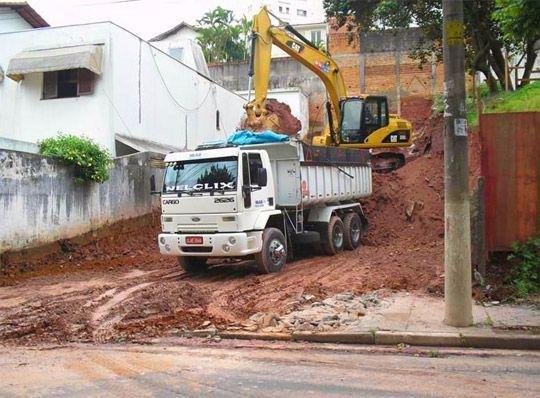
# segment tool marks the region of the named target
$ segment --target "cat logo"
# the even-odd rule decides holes
[[[292,40],[288,40],[286,43],[287,46],[293,50],[298,53],[300,53],[303,51],[304,47],[304,46],[299,43]]]

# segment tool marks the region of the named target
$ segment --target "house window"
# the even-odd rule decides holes
[[[315,30],[317,31],[312,31],[310,32],[311,40],[312,43],[316,43],[316,44],[321,42],[322,35],[320,30]]]
[[[170,48],[169,51],[169,55],[176,59],[176,60],[181,61],[183,60],[183,47],[179,47],[177,48]]]
[[[285,14],[289,14],[290,13],[290,9],[291,8],[287,7],[285,9]]]
[[[216,130],[220,130],[221,129],[220,122],[220,111],[218,110],[216,110]]]
[[[95,76],[94,73],[86,69],[69,69],[71,70],[66,70],[50,72],[44,72],[43,77],[43,90],[42,97],[43,99],[66,98],[92,94],[93,90]]]
[[[297,10],[297,15],[300,16],[307,16],[307,12],[306,10],[298,9]]]
[[[283,13],[283,7],[281,6],[279,6],[279,12],[282,13]]]

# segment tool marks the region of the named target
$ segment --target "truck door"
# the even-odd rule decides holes
[[[244,208],[246,210],[256,210],[273,205],[273,203],[269,203],[268,186],[268,171],[263,166],[261,154],[257,152],[244,152],[242,155],[242,192]]]

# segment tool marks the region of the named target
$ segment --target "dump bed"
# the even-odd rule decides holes
[[[372,191],[372,178],[369,152],[365,150],[357,150],[337,148],[313,147],[297,141],[276,143],[249,145],[249,149],[257,149],[266,150],[270,158],[276,192],[276,206],[281,207],[295,207],[302,206],[306,208],[320,206],[331,203],[351,202],[370,195]]]

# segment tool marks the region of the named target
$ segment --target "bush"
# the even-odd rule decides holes
[[[59,134],[57,137],[48,138],[38,143],[40,152],[42,154],[60,159],[63,163],[75,166],[75,178],[77,182],[88,181],[93,181],[102,183],[108,179],[109,175],[108,171],[112,161],[107,150],[101,148],[91,140],[87,138],[70,135]]]
[[[525,298],[530,294],[534,294],[540,292],[540,237],[533,237],[523,243],[517,243],[512,246],[513,253],[508,256],[508,260],[512,260],[516,261],[512,274],[512,282],[518,294],[521,298]]]

